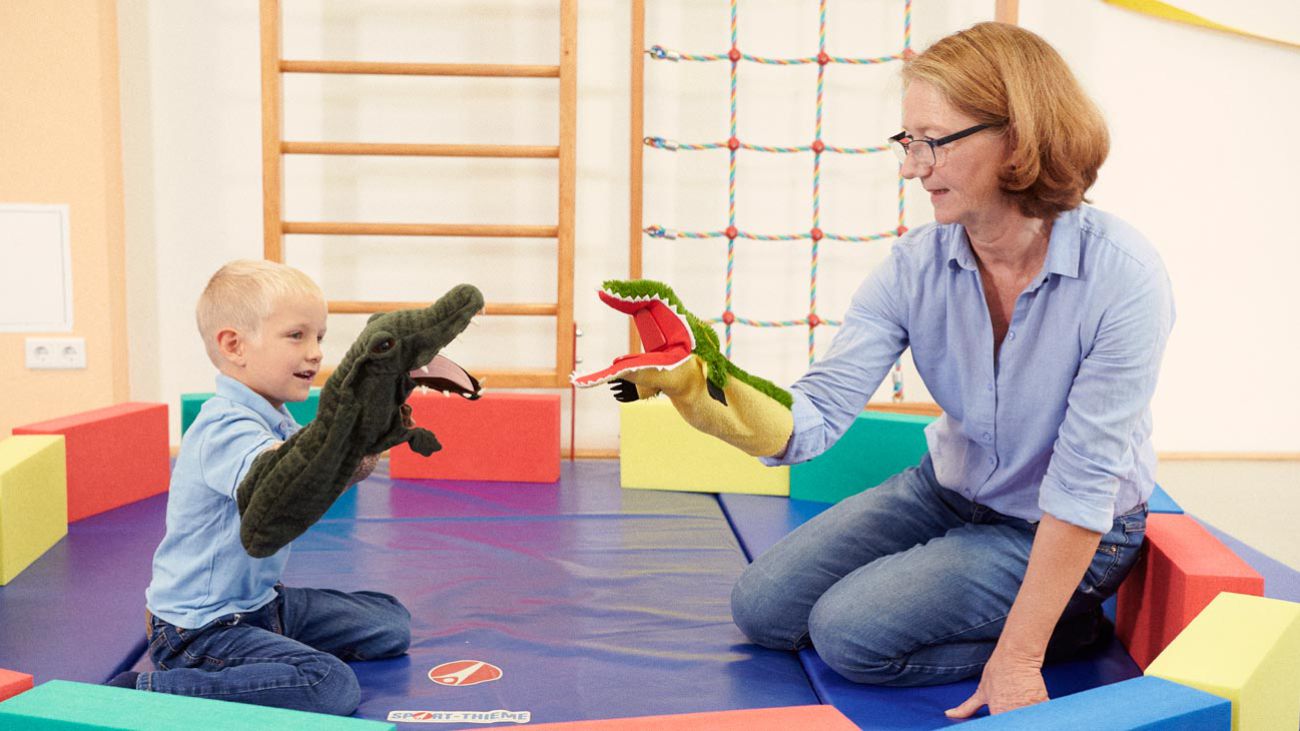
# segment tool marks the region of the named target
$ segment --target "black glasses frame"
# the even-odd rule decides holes
[[[910,148],[912,144],[923,143],[929,146],[932,154],[933,164],[937,164],[938,159],[937,148],[994,126],[990,124],[978,124],[935,140],[911,138],[905,130],[889,138],[889,142],[897,144],[903,151],[901,162],[910,154]]]

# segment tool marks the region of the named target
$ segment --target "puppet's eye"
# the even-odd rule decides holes
[[[395,343],[394,339],[390,337],[379,341],[371,347],[371,352],[378,354],[386,353],[394,347]]]

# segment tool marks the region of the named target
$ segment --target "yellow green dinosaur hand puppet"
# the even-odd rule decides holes
[[[587,388],[614,382],[616,399],[627,402],[664,393],[684,419],[696,429],[719,438],[753,456],[771,456],[783,453],[793,429],[791,394],[766,380],[747,373],[730,362],[721,351],[716,331],[688,311],[669,286],[652,280],[612,280],[604,282],[598,296],[607,306],[632,317],[645,352],[620,356],[606,369],[571,379],[576,387]]]
[[[417,384],[477,399],[481,388],[477,380],[457,364],[437,353],[465,329],[474,315],[483,308],[483,297],[477,288],[467,284],[456,286],[430,307],[374,314],[322,389],[317,414],[313,421],[277,448],[260,453],[236,491],[237,503],[241,516],[241,542],[251,557],[270,557],[316,522],[343,491],[363,458],[407,442],[412,450],[426,457],[442,448],[432,432],[410,425],[410,408],[405,402]]]

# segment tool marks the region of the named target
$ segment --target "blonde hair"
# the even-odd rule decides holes
[[[283,297],[296,295],[323,298],[323,294],[319,286],[303,272],[283,264],[266,260],[241,259],[228,262],[212,275],[199,298],[196,310],[197,324],[210,360],[220,367],[220,357],[215,336],[220,329],[231,327],[251,338],[259,338],[262,323],[271,313],[277,302]]]
[[[1099,110],[1082,89],[1059,53],[1038,35],[1012,24],[985,22],[943,38],[910,61],[903,68],[904,84],[920,79],[934,86],[954,108],[982,123],[1003,127],[1012,149],[1000,176],[1001,188],[1027,217],[1050,219],[1087,201],[1083,194],[1092,186],[1109,150],[1109,134]]]

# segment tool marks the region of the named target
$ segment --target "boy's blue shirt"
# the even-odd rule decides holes
[[[172,472],[166,519],[166,533],[154,556],[152,581],[146,592],[147,606],[154,615],[175,626],[194,630],[224,615],[253,611],[272,600],[290,551],[288,546],[267,559],[254,559],[245,552],[240,540],[240,521],[235,492],[258,454],[302,428],[282,405],[278,409],[239,381],[219,373],[214,397],[208,400],[185,435]]]

